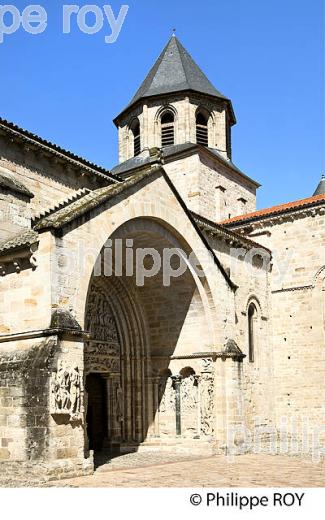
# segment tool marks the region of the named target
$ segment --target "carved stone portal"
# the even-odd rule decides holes
[[[121,360],[120,362],[121,351],[119,337],[116,323],[112,308],[109,303],[106,292],[102,286],[98,283],[93,283],[90,292],[87,305],[86,328],[91,334],[91,339],[85,343],[85,368],[86,372],[120,373],[121,369]]]

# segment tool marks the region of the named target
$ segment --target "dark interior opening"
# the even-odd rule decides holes
[[[107,388],[105,379],[99,374],[92,373],[88,375],[86,379],[86,390],[88,394],[88,399],[87,414],[86,418],[87,422],[87,431],[90,450],[101,451],[105,446],[105,440],[107,440],[108,434],[107,402]]]

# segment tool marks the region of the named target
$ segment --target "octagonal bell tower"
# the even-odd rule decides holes
[[[147,155],[149,149],[155,147],[162,148],[189,143],[198,144],[217,151],[226,159],[231,159],[231,128],[236,122],[231,101],[218,91],[211,83],[176,37],[173,35],[144,81],[129,104],[114,121],[119,131],[119,159],[121,163],[135,156]]]

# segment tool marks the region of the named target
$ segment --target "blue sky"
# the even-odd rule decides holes
[[[71,34],[62,35],[62,5],[72,3],[82,6],[111,4],[116,14],[123,2],[113,0],[89,1],[77,0],[28,2],[15,0],[7,2],[22,10],[30,3],[40,3],[48,12],[48,27],[42,35],[29,35],[22,29],[6,37],[0,47],[0,112],[1,116],[92,161],[109,168],[117,163],[117,132],[112,120],[129,101],[169,38],[174,26],[180,40],[218,89],[232,99],[238,123],[233,129],[233,161],[245,172],[263,185],[258,194],[258,208],[310,196],[313,192],[325,167],[324,158],[324,0],[202,0],[198,2],[190,0],[124,0],[130,7],[117,42],[107,45],[103,38],[110,33],[108,22],[97,35],[84,35],[72,21]]]

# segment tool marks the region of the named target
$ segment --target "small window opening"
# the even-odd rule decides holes
[[[196,136],[197,144],[200,144],[204,146],[208,146],[208,118],[203,114],[199,112],[197,115],[196,120]]]
[[[140,124],[138,120],[136,120],[133,125],[131,129],[132,133],[133,133],[134,147],[134,156],[136,156],[140,154],[141,150],[141,146],[140,129]]]
[[[175,120],[174,115],[171,111],[167,111],[162,115],[161,120],[161,146],[164,147],[174,145],[175,139],[174,124]]]

